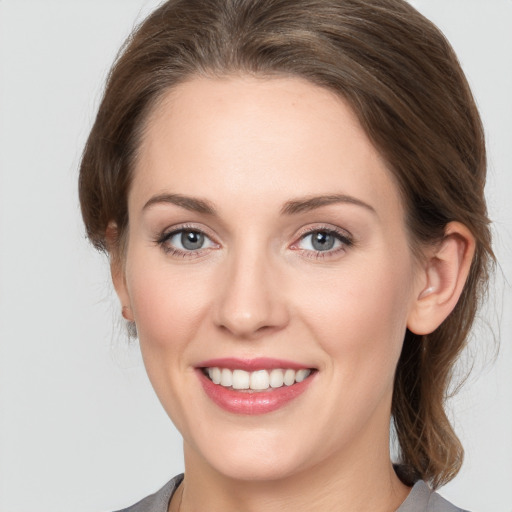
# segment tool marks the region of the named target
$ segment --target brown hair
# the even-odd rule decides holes
[[[445,414],[444,406],[453,366],[465,343],[487,283],[489,267],[493,258],[484,193],[486,162],[483,128],[469,87],[453,50],[439,30],[403,0],[170,0],[155,11],[131,35],[111,71],[101,105],[82,157],[79,187],[82,212],[88,235],[95,247],[106,250],[106,232],[109,221],[116,221],[121,238],[128,224],[127,197],[139,141],[150,109],[169,89],[195,75],[220,76],[237,73],[298,76],[336,92],[349,102],[371,140],[385,159],[401,190],[413,249],[441,239],[448,221],[458,221],[468,226],[476,240],[476,252],[462,296],[453,312],[434,333],[422,336],[407,332],[397,369],[392,405],[392,415],[400,452],[401,477],[407,484],[421,477],[436,487],[454,478],[461,465],[464,452]]]

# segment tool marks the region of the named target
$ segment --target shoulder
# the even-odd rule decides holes
[[[153,494],[150,495],[133,505],[127,508],[117,511],[118,512],[167,512],[169,503],[173,494],[183,479],[183,474],[180,474],[168,482],[159,490]]]
[[[424,481],[418,481],[413,487],[408,497],[396,512],[467,512],[451,504],[437,493],[432,491]],[[171,480],[155,493],[148,496],[130,507],[117,511],[118,512],[167,512],[170,500],[175,491],[183,479],[182,473]]]
[[[424,481],[417,481],[413,487],[408,497],[396,512],[467,512],[455,506],[446,500],[437,493],[432,491]]]

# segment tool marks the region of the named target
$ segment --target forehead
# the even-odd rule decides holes
[[[204,197],[214,202],[237,201],[241,204],[275,205],[296,196],[332,193],[349,194],[374,204],[375,209],[388,207],[389,200],[400,209],[398,191],[384,162],[366,135],[354,113],[345,101],[330,91],[298,78],[262,78],[238,76],[219,79],[195,78],[179,85],[165,94],[149,115],[136,166],[130,202],[139,203],[152,194],[169,192]]]

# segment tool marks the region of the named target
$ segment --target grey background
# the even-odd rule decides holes
[[[135,344],[129,345],[120,326],[118,308],[109,279],[106,259],[92,250],[84,239],[76,192],[77,170],[81,149],[94,116],[107,70],[125,36],[158,2],[154,0],[0,0],[0,512],[106,511],[124,506],[155,490],[182,468],[180,439],[150,388]],[[460,475],[440,492],[462,507],[477,511],[512,512],[512,291],[512,209],[510,195],[512,188],[512,2],[508,0],[418,0],[411,2],[443,29],[455,48],[472,85],[485,123],[489,148],[490,172],[487,193],[495,230],[496,251],[501,264],[490,299],[458,374],[474,363],[474,371],[460,394],[450,402],[451,414],[466,449],[466,462]],[[501,338],[501,351],[493,364],[496,337]]]

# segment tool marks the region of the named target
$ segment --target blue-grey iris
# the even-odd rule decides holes
[[[333,235],[327,232],[323,231],[319,231],[312,234],[312,245],[315,250],[320,251],[326,251],[332,249],[334,246],[336,239]]]
[[[203,246],[205,237],[202,233],[193,231],[184,231],[181,235],[181,243],[184,248],[188,250],[195,250],[199,249]]]

